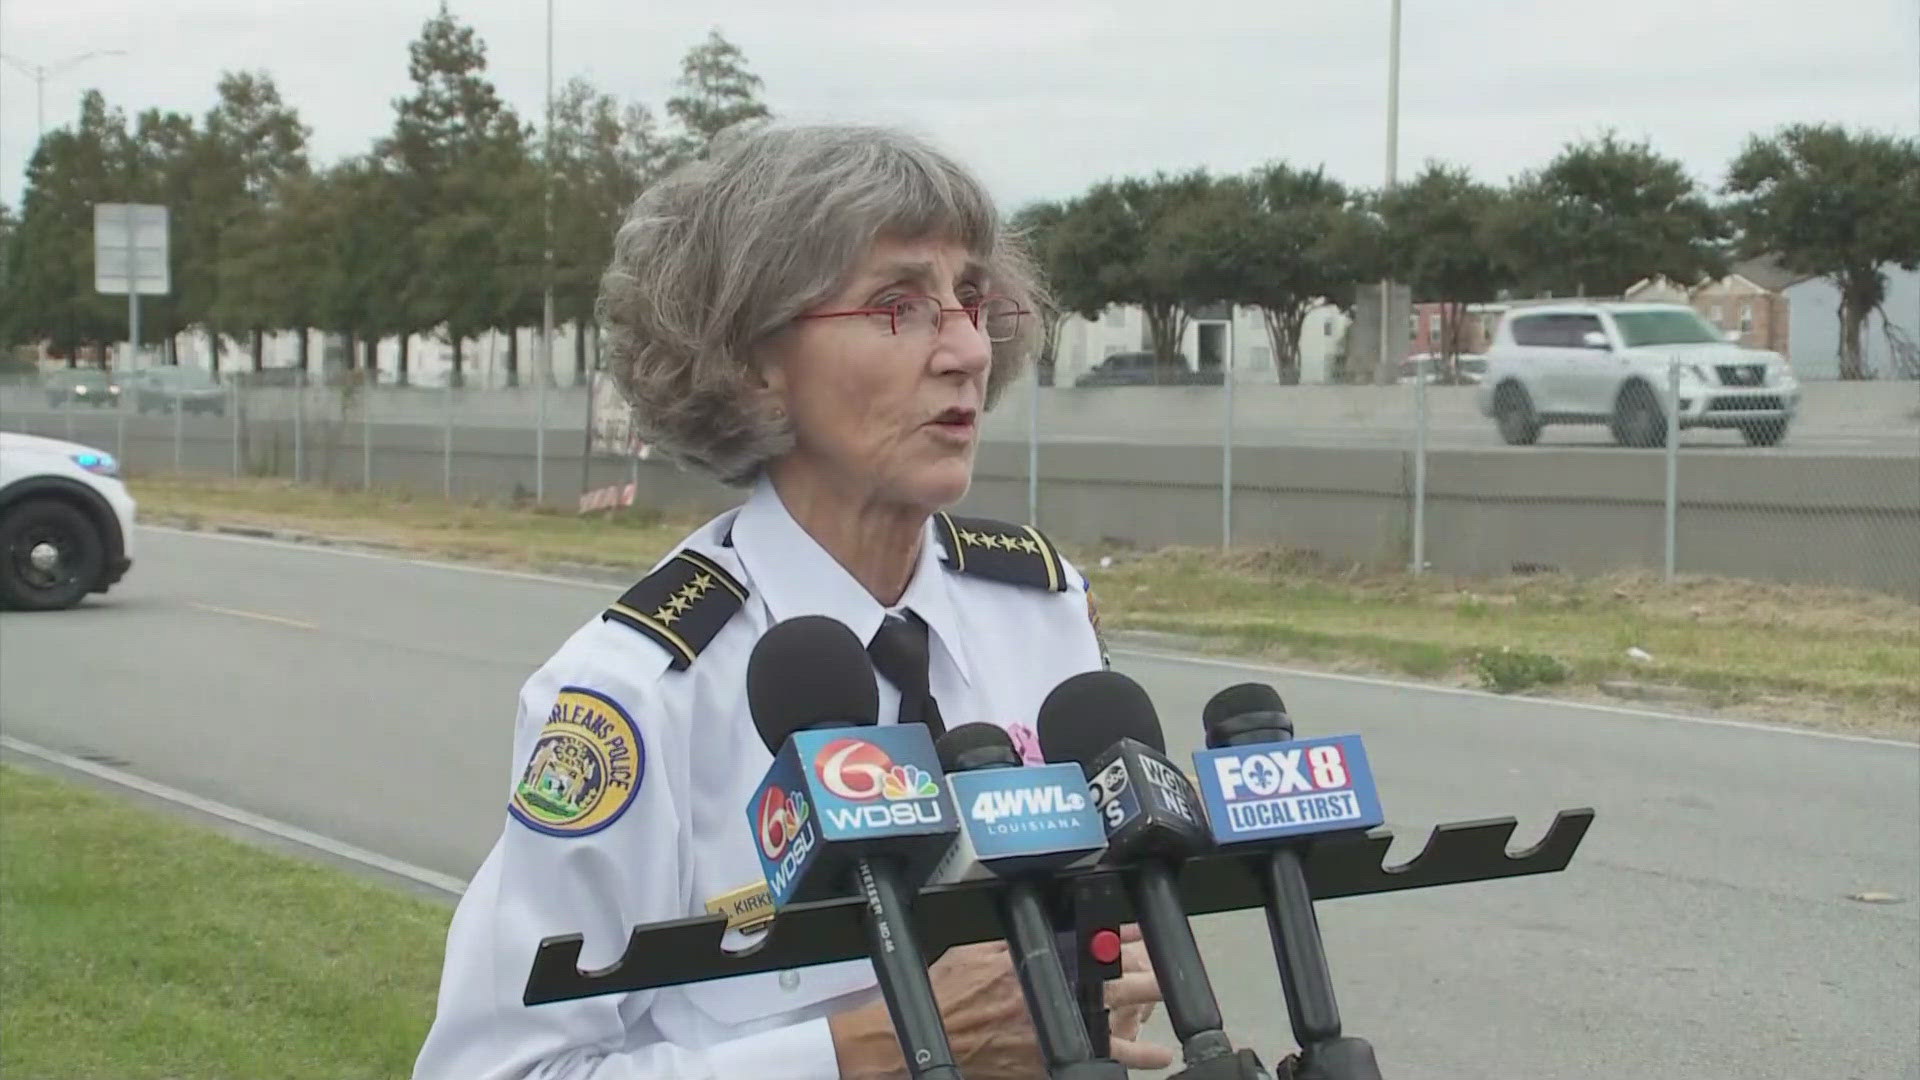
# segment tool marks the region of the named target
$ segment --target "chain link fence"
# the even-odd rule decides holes
[[[1740,429],[1685,426],[1651,446],[1622,445],[1607,423],[1547,423],[1531,445],[1507,446],[1479,384],[1422,384],[1418,372],[1393,385],[1279,385],[1252,364],[1224,385],[1080,386],[1033,376],[1012,387],[986,419],[968,511],[1031,520],[1069,543],[1127,545],[1277,545],[1311,551],[1330,562],[1471,576],[1632,571],[1846,585],[1920,597],[1920,379],[1801,383],[1798,413],[1776,446],[1749,446]],[[134,379],[116,390],[59,393],[60,380],[0,388],[0,419],[7,429],[73,440],[116,453],[130,473],[273,478],[345,488],[387,489],[419,496],[580,509],[626,504],[709,510],[730,504],[736,492],[618,444],[583,386],[460,389],[367,384],[353,370],[310,378],[287,368],[243,373],[183,392],[157,390]]]
[[[500,390],[379,385],[366,382],[353,370],[318,378],[289,368],[239,374],[187,391],[147,388],[138,374],[123,380],[98,378],[99,373],[0,387],[0,425],[9,430],[75,441],[113,452],[131,475],[175,473],[205,477],[272,478],[344,488],[383,489],[457,500],[485,500],[567,505],[590,483],[631,472],[624,462],[587,452],[585,392],[574,388]],[[54,389],[68,381],[98,381],[107,389],[80,396]]]

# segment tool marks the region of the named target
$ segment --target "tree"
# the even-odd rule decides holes
[[[385,160],[373,154],[346,160],[318,175],[289,179],[275,213],[276,243],[290,261],[313,267],[309,286],[301,292],[297,323],[346,336],[351,357],[355,341],[370,341],[389,334],[400,334],[399,381],[404,384],[407,361],[407,328],[411,326],[405,289],[419,262],[408,243],[395,243],[395,237],[405,237],[412,218],[402,203],[402,178]]]
[[[288,181],[310,173],[305,146],[310,133],[295,110],[285,105],[270,75],[263,73],[224,73],[217,87],[218,101],[205,118],[202,150],[195,171],[199,189],[186,210],[201,221],[214,246],[211,254],[214,295],[204,314],[209,325],[247,332],[255,371],[261,368],[264,331],[282,327],[304,328],[296,313],[302,305],[297,282],[308,276],[306,268],[282,258],[274,240],[274,208]]]
[[[1862,332],[1869,314],[1884,302],[1887,286],[1884,268],[1891,263],[1910,271],[1920,266],[1920,142],[1863,132],[1857,134],[1833,125],[1794,125],[1767,136],[1753,136],[1730,167],[1725,192],[1736,197],[1732,207],[1746,255],[1773,253],[1787,269],[1832,280],[1841,295],[1838,316],[1841,327],[1840,375],[1844,380],[1869,378],[1862,357]]]
[[[1310,308],[1325,301],[1350,308],[1356,284],[1366,272],[1371,244],[1366,241],[1367,222],[1359,216],[1345,187],[1319,170],[1304,170],[1278,162],[1217,184],[1204,197],[1184,206],[1162,234],[1160,255],[1192,292],[1210,300],[1257,307],[1262,313],[1281,384],[1300,382],[1300,329]]]
[[[629,206],[665,167],[673,149],[661,139],[652,112],[639,102],[625,107],[578,76],[562,86],[555,96],[552,139],[554,198],[555,320],[575,324],[575,383],[583,384],[586,370],[586,327],[593,324],[600,277],[611,258],[613,237]]]
[[[1009,225],[1026,245],[1030,255],[1039,267],[1043,277],[1050,280],[1055,276],[1053,246],[1054,236],[1067,211],[1060,202],[1038,201],[1024,206],[1011,217]],[[1069,313],[1056,303],[1034,314],[1041,322],[1043,335],[1040,351],[1036,361],[1038,376],[1044,384],[1051,384],[1057,361],[1058,336],[1061,325]]]
[[[1464,311],[1467,303],[1491,301],[1512,282],[1512,268],[1496,254],[1487,236],[1501,206],[1501,193],[1473,180],[1466,169],[1431,161],[1411,183],[1393,189],[1379,200],[1392,276],[1410,286],[1415,302],[1440,302],[1442,318],[1442,381],[1456,381]]]
[[[1641,279],[1660,274],[1687,286],[1725,273],[1725,223],[1678,161],[1660,156],[1644,143],[1624,143],[1610,132],[1597,141],[1568,145],[1545,169],[1522,176],[1490,225],[1489,236],[1513,268],[1518,284],[1533,291],[1559,295],[1617,295]]]
[[[10,285],[18,274],[17,247],[19,224],[10,207],[0,202],[0,347],[10,348],[28,340],[18,305],[8,302],[11,295]]]
[[[1049,245],[1054,264],[1054,291],[1064,309],[1092,320],[1111,304],[1139,305],[1148,323],[1148,346],[1162,362],[1177,359],[1192,305],[1213,301],[1203,283],[1181,272],[1190,266],[1163,236],[1177,225],[1176,212],[1206,196],[1215,182],[1203,169],[1176,175],[1158,173],[1151,179],[1132,178],[1099,183],[1067,206]]]
[[[735,124],[772,115],[760,98],[763,80],[748,69],[744,53],[713,28],[704,42],[690,49],[681,62],[681,73],[676,84],[682,91],[667,102],[666,112],[682,129],[676,141],[678,154],[685,157],[701,157],[716,135]]]
[[[53,355],[67,357],[70,366],[77,365],[81,350],[124,339],[126,324],[125,304],[94,292],[93,239],[93,204],[125,201],[129,139],[125,113],[110,106],[96,90],[84,93],[76,125],[47,133],[30,158],[18,227],[13,240],[13,263],[3,301],[10,307],[3,320],[20,339],[44,341]]]
[[[375,150],[395,172],[395,190],[406,220],[403,232],[415,248],[413,272],[406,276],[403,326],[380,328],[401,333],[443,326],[453,347],[452,384],[464,382],[462,343],[476,333],[523,315],[524,300],[539,272],[539,202],[526,202],[529,134],[486,76],[486,49],[473,30],[452,17],[444,2],[409,48],[413,94],[396,102],[395,129]]]

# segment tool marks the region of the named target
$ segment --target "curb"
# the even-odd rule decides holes
[[[424,552],[404,544],[290,529],[216,522],[207,523],[196,517],[172,514],[149,514],[137,524],[188,532],[237,537],[245,539],[383,554],[404,558],[427,556],[452,563],[486,567],[486,561],[452,552]],[[629,569],[561,561],[517,567],[532,573],[572,577],[615,585],[630,584],[644,568]]]

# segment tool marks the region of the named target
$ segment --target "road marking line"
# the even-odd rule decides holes
[[[314,624],[279,616],[189,601],[189,606],[212,613],[269,622],[305,630],[316,630],[319,628]]]
[[[0,735],[0,746],[239,825],[401,877],[458,898],[468,885],[465,881],[416,866],[290,825],[163,785],[123,771],[29,743],[12,736]]]
[[[1837,741],[1915,749],[1915,742],[1744,721],[1522,695],[1499,695],[1484,691],[1376,677],[1332,673],[1247,661],[1122,646],[1110,650],[1116,655],[1283,675],[1289,677],[1353,683],[1387,689],[1423,692],[1590,710],[1618,715]],[[502,577],[600,591],[609,587],[604,583],[580,579],[334,548],[298,542],[143,525],[139,528],[181,536],[261,545],[299,551],[387,561],[411,566]]]

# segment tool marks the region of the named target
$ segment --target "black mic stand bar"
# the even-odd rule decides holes
[[[578,966],[584,938],[578,933],[548,937],[537,948],[523,994],[523,1004],[533,1005],[861,959],[870,955],[863,898],[849,896],[789,906],[778,914],[759,941],[736,953],[723,950],[726,916],[707,915],[634,927],[623,955],[605,967],[585,972]],[[1393,834],[1385,830],[1317,842],[1304,860],[1304,877],[1315,900],[1557,872],[1567,866],[1595,816],[1591,808],[1561,810],[1539,844],[1511,855],[1506,848],[1518,822],[1512,817],[1441,825],[1432,831],[1424,849],[1411,860],[1394,868],[1383,865]],[[996,899],[1004,883],[984,880],[925,888],[913,902],[911,916],[926,956],[937,956],[952,946],[1003,939]],[[1189,916],[1264,907],[1267,895],[1261,879],[1270,851],[1231,852],[1217,851],[1184,860],[1178,875],[1178,892]],[[1080,891],[1103,881],[1114,887],[1116,919],[1137,922],[1118,886],[1117,871],[1097,868],[1055,878],[1054,887]]]

